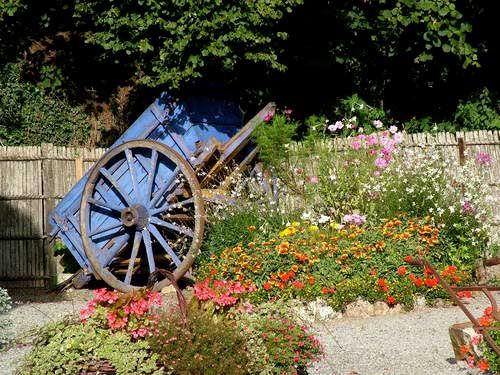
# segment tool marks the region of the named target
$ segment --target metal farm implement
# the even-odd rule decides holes
[[[241,112],[237,106],[227,101],[201,97],[175,103],[168,94],[162,94],[131,126],[65,196],[50,215],[49,220],[53,229],[51,235],[59,237],[67,246],[87,276],[92,274],[117,290],[127,291],[146,285],[152,274],[159,270],[166,270],[173,273],[176,281],[190,269],[199,250],[203,235],[205,220],[204,199],[212,199],[229,187],[232,176],[249,167],[257,152],[255,146],[250,142],[253,131],[268,112],[275,109],[270,103],[243,127]],[[158,290],[169,284],[169,279],[163,279],[153,286]]]
[[[500,287],[484,285],[468,286],[463,286],[459,287],[455,286],[450,286],[432,266],[428,260],[424,258],[414,258],[407,261],[410,265],[424,267],[431,272],[448,294],[453,302],[460,308],[470,321],[474,330],[479,334],[483,335],[484,339],[495,352],[500,356],[500,348],[495,342],[489,333],[491,331],[500,330],[500,326],[482,326],[478,320],[461,300],[457,293],[458,292],[471,291],[480,291],[487,297],[491,305],[492,311],[492,317],[495,322],[500,322],[500,311],[492,292],[496,292],[500,291]],[[500,257],[489,259],[484,262],[484,267],[492,266],[500,264]]]

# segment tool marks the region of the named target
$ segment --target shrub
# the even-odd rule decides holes
[[[198,270],[199,276],[214,279],[236,280],[245,286],[255,284],[256,290],[246,295],[250,301],[261,302],[276,298],[288,299],[297,297],[311,299],[322,296],[337,310],[360,297],[372,302],[382,300],[390,304],[401,303],[411,307],[416,294],[425,295],[430,300],[447,295],[426,270],[405,264],[405,257],[426,256],[453,285],[468,280],[472,277],[471,261],[475,261],[473,249],[467,249],[471,254],[456,258],[448,253],[448,247],[440,242],[440,229],[424,219],[420,220],[397,217],[379,224],[353,225],[331,224],[331,228],[323,228],[305,223],[293,223],[278,235],[261,242],[254,242],[224,250],[219,256],[214,256]]]
[[[148,338],[149,343],[153,351],[158,354],[160,362],[170,372],[181,375],[186,374],[198,375],[239,374],[248,374],[248,359],[245,345],[246,339],[239,331],[234,323],[228,320],[215,318],[209,313],[192,305],[189,311],[188,327],[184,326],[178,314],[166,313],[160,317],[157,328],[158,333]]]
[[[315,336],[309,333],[306,326],[286,317],[293,313],[286,309],[280,309],[274,304],[263,304],[254,308],[249,312],[236,312],[235,319],[247,339],[247,345],[250,355],[259,357],[253,359],[255,365],[253,373],[260,373],[281,375],[286,374],[307,374],[306,367],[310,362],[316,360],[324,351]]]
[[[0,349],[8,342],[8,337],[7,332],[9,325],[9,321],[1,316],[12,308],[12,304],[11,299],[6,290],[0,287]]]
[[[73,106],[67,102],[55,97],[46,95],[43,91],[33,84],[21,81],[21,64],[8,64],[0,69],[0,142],[6,145],[38,145],[43,142],[52,143],[56,145],[84,144],[88,138],[89,130],[84,113],[81,108]]]
[[[124,332],[113,332],[100,326],[99,322],[89,320],[86,325],[73,320],[65,320],[49,324],[41,329],[37,337],[33,351],[27,356],[18,372],[19,375],[43,375],[62,374],[75,375],[88,368],[89,364],[107,361],[116,369],[117,375],[141,374],[151,374],[158,375],[163,374],[162,369],[158,368],[156,363],[158,359],[157,354],[152,354],[148,344],[145,340],[134,341]]]

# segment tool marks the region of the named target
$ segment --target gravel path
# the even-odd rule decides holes
[[[309,371],[311,375],[344,375],[352,373],[363,375],[456,375],[477,374],[477,370],[469,370],[462,360],[456,364],[448,333],[448,327],[452,324],[469,321],[458,307],[447,307],[445,308],[427,308],[398,315],[389,315],[360,319],[350,319],[344,318],[333,321],[314,324],[314,331],[324,346],[326,355],[324,359],[314,364]],[[476,315],[480,315],[488,304],[485,298],[474,298],[469,307]],[[498,301],[500,294],[496,294]]]
[[[14,370],[20,362],[24,355],[28,353],[31,348],[29,344],[30,340],[24,336],[28,335],[30,331],[49,322],[57,320],[68,314],[78,313],[92,297],[92,292],[87,290],[71,291],[58,296],[48,295],[12,295],[14,303],[14,308],[5,316],[13,323],[9,333],[13,337],[17,337],[17,344],[9,349],[0,353],[0,375],[10,375],[14,374]]]

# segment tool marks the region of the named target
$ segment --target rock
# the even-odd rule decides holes
[[[393,315],[400,314],[404,312],[404,308],[403,305],[399,304],[397,304],[395,305],[389,309],[388,314],[389,315]]]
[[[373,304],[373,311],[374,315],[386,315],[389,311],[390,309],[386,302],[378,301]]]
[[[427,302],[424,296],[417,296],[415,299],[414,304],[414,308],[412,308],[416,311],[420,311],[424,309],[427,305]]]
[[[446,307],[447,305],[446,301],[444,301],[444,300],[440,298],[436,298],[434,302],[434,306],[439,308],[440,307]]]
[[[452,346],[455,356],[456,361],[466,359],[467,354],[462,352],[460,349],[463,346],[467,347],[471,350],[471,354],[477,359],[481,357],[482,353],[479,347],[477,342],[472,342],[474,338],[478,336],[478,335],[475,331],[471,322],[461,323],[455,324],[449,327],[449,333]]]
[[[344,316],[352,318],[364,318],[369,317],[374,315],[374,309],[373,305],[366,301],[360,299],[348,305],[347,306],[345,311]]]

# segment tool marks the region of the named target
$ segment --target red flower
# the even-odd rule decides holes
[[[483,371],[488,371],[489,369],[489,365],[486,359],[482,359],[477,365],[480,370]]]
[[[336,289],[332,287],[331,289],[330,287],[330,293],[333,293],[331,294],[335,293]]]
[[[395,303],[395,298],[391,295],[392,296],[388,296],[387,301],[388,304],[390,305],[394,305]]]
[[[412,274],[410,274],[409,277],[412,282],[418,287],[420,287],[424,285],[424,284],[423,280],[417,277]]]
[[[484,314],[485,316],[490,317],[491,317],[493,310],[494,309],[490,306],[486,308],[485,307]]]
[[[425,285],[430,288],[433,288],[437,286],[438,282],[439,281],[435,278],[434,277],[430,278],[426,278],[424,281]]]
[[[431,269],[427,267],[424,267],[424,275],[428,276],[433,275],[433,273]]]
[[[329,290],[326,286],[322,288],[322,293],[324,294],[328,294]]]
[[[263,288],[266,290],[270,290],[272,288],[272,284],[268,282],[266,282],[263,284]]]
[[[403,258],[405,262],[409,263],[410,262],[413,260],[413,257],[409,255],[407,256],[406,256]]]
[[[377,271],[376,269],[372,269],[369,273],[371,276],[375,276],[377,275]]]
[[[298,280],[296,280],[292,282],[292,286],[298,289],[303,289],[305,285],[304,283]]]
[[[457,296],[460,298],[472,298],[472,292],[470,291],[459,291],[458,293],[457,291]]]
[[[492,322],[493,320],[492,318],[487,316],[483,316],[478,319],[479,324],[484,327],[485,327],[489,326]]]
[[[407,268],[405,266],[401,266],[397,269],[397,273],[402,276],[406,274]]]
[[[460,351],[462,354],[466,354],[469,353],[469,348],[465,345],[461,345],[460,347]]]
[[[378,286],[385,292],[387,292],[388,288],[387,285],[387,281],[385,279],[381,278],[379,278],[377,282]]]

